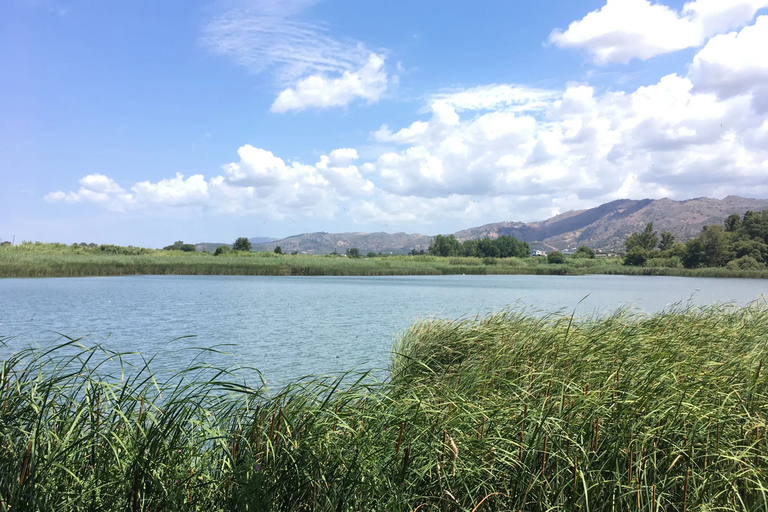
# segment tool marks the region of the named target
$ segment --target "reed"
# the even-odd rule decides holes
[[[79,340],[67,340],[56,348],[9,353],[3,345],[0,378],[0,510],[231,510],[235,511],[442,510],[604,511],[761,510],[768,508],[765,419],[768,414],[768,378],[762,368],[768,355],[768,305],[757,303],[745,308],[722,306],[670,310],[650,317],[621,312],[603,318],[535,317],[511,310],[473,320],[420,322],[403,333],[393,350],[389,378],[382,382],[365,373],[301,379],[272,394],[262,384],[250,387],[238,377],[240,370],[204,365],[204,351],[190,367],[172,375],[154,374],[142,356],[84,347]]]
[[[0,247],[0,278],[114,276],[133,275],[245,275],[296,276],[361,276],[483,274],[505,275],[580,275],[593,274],[660,275],[696,277],[725,277],[768,278],[768,270],[743,270],[723,268],[684,269],[660,266],[636,267],[622,265],[621,259],[566,259],[566,264],[547,264],[544,258],[511,258],[487,259],[467,257],[447,258],[427,255],[417,256],[393,256],[355,259],[325,255],[279,255],[269,252],[250,253],[232,252],[216,257],[209,253],[156,250],[142,248],[105,246],[106,250],[59,244],[26,243],[22,245]]]

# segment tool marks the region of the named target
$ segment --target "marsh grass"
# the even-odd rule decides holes
[[[108,246],[92,248],[59,244],[27,243],[20,246],[0,246],[0,278],[114,276],[131,275],[250,275],[291,276],[355,276],[485,274],[504,275],[583,275],[592,274],[659,275],[695,277],[729,277],[768,278],[768,270],[745,270],[721,268],[688,269],[665,266],[634,267],[623,265],[620,258],[592,259],[580,259],[568,258],[564,264],[547,264],[545,258],[493,258],[418,256],[393,256],[355,259],[326,255],[277,255],[271,252],[250,253],[233,251],[217,257],[210,253],[157,250],[141,248]]]
[[[161,382],[141,358],[82,347],[75,340],[47,352],[26,351],[3,358],[0,436],[0,500],[5,510],[289,510],[464,511],[487,510],[559,511],[619,511],[768,510],[766,452],[768,305],[761,303],[744,308],[725,306],[674,310],[648,317],[621,311],[609,317],[576,319],[560,315],[538,317],[512,311],[461,321],[430,321],[415,324],[401,336],[393,352],[388,380],[378,383],[366,374],[298,380],[271,397],[263,387],[247,388],[234,371],[197,364]]]

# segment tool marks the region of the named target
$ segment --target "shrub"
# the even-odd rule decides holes
[[[559,251],[552,251],[547,255],[547,259],[548,263],[553,264],[561,264],[565,263],[565,256]]]
[[[573,257],[576,258],[580,258],[595,259],[595,251],[587,246],[581,246],[574,252]]]
[[[162,249],[167,250],[178,250],[186,252],[196,252],[196,247],[192,244],[186,244],[182,241],[176,241],[173,245],[166,246]]]
[[[759,262],[754,258],[750,256],[743,256],[743,257],[730,261],[726,265],[726,267],[733,270],[760,270],[764,268],[764,265]]]
[[[214,252],[214,256],[218,256],[230,252],[231,250],[228,246],[224,245],[220,245],[222,246],[218,246]]]
[[[624,259],[624,265],[633,266],[643,266],[648,259],[648,251],[640,246],[636,245],[627,253]]]

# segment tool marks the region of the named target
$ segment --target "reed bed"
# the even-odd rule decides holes
[[[768,326],[768,306],[763,301],[744,308],[721,306],[673,310],[648,317],[621,311],[607,317],[577,319],[560,315],[541,317],[511,310],[477,319],[419,322],[403,333],[393,350],[389,378],[379,383],[367,374],[298,380],[272,396],[262,385],[247,387],[236,370],[212,368],[205,364],[205,351],[188,369],[161,380],[139,356],[83,347],[74,340],[47,351],[29,350],[10,355],[4,349],[0,387],[0,510],[12,510],[455,511],[519,510],[524,511],[768,511],[766,445]]]
[[[269,252],[250,253],[233,251],[219,257],[209,253],[158,250],[128,247],[115,247],[115,251],[58,244],[27,243],[19,246],[0,247],[0,278],[115,276],[130,275],[258,275],[281,276],[357,276],[482,274],[505,275],[573,275],[604,274],[639,275],[661,275],[687,277],[711,277],[768,278],[768,270],[749,270],[729,269],[724,267],[691,269],[656,266],[636,267],[623,265],[621,258],[587,259],[568,258],[564,264],[548,264],[545,258],[494,258],[419,256],[392,256],[356,259],[325,255],[279,255]]]

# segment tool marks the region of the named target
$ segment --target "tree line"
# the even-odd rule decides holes
[[[530,248],[527,242],[522,242],[511,236],[501,236],[495,239],[485,238],[468,240],[463,243],[456,239],[454,235],[437,235],[432,240],[427,251],[431,255],[449,257],[457,256],[502,258],[513,257],[526,257],[530,255]]]
[[[629,236],[625,243],[627,251],[624,260],[624,265],[645,266],[659,265],[664,266],[682,266],[686,268],[725,267],[737,270],[763,270],[768,259],[768,210],[760,212],[747,211],[743,216],[732,214],[720,225],[705,226],[699,236],[693,238],[684,243],[676,243],[673,235],[667,231],[662,232],[660,238],[653,228],[653,223],[648,223],[643,231]]]

